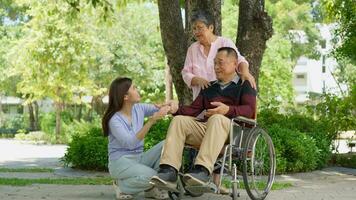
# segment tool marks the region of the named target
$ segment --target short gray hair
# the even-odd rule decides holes
[[[203,10],[197,10],[193,12],[191,20],[192,24],[196,22],[196,21],[200,21],[204,23],[207,26],[214,25],[214,19],[212,15],[207,11]]]

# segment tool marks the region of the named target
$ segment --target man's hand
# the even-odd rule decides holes
[[[176,113],[179,107],[178,105],[178,101],[172,100],[170,100],[166,102],[166,105],[169,105],[170,107],[169,113],[172,114]]]
[[[198,76],[194,77],[193,77],[191,81],[191,85],[195,86],[199,86],[200,88],[205,89],[209,87],[210,86],[210,82],[207,80],[201,77],[196,77]]]
[[[226,104],[219,102],[211,102],[212,105],[217,106],[216,108],[212,109],[208,109],[205,114],[205,116],[209,117],[215,114],[220,114],[225,115],[229,110],[229,106],[226,105]]]

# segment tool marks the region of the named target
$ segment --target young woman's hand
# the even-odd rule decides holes
[[[164,117],[166,115],[167,115],[170,110],[170,106],[163,106],[158,110],[160,111],[155,112],[150,119],[154,121],[152,122],[155,122],[160,119]]]

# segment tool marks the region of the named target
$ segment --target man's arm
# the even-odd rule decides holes
[[[183,115],[196,117],[197,116],[204,110],[204,98],[202,94],[202,92],[200,92],[200,93],[196,99],[190,104],[192,105],[185,105],[179,106],[178,110],[172,115]]]

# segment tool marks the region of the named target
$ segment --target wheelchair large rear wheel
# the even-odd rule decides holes
[[[261,200],[265,199],[267,195],[270,191],[272,187],[274,181],[276,165],[276,160],[275,151],[272,140],[265,130],[259,127],[254,127],[249,134],[243,153],[243,176],[244,186],[249,196],[253,200]]]

